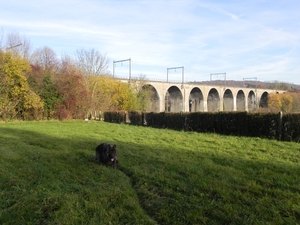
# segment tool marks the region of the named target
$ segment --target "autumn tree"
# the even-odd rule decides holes
[[[293,98],[293,103],[292,112],[296,112],[299,113],[300,111],[300,91],[295,91],[297,92],[290,92],[290,94]]]
[[[112,106],[117,109],[120,110],[127,110],[127,111],[136,109],[137,105],[136,97],[131,88],[129,84],[123,82],[117,81],[116,80],[113,84],[112,88],[111,97],[113,105]]]
[[[288,93],[283,93],[282,96],[282,106],[281,110],[284,112],[290,112],[292,111],[293,103],[293,97]]]
[[[29,71],[30,67],[28,61],[21,57],[17,55],[13,56],[11,52],[6,52],[0,51],[0,77],[1,81],[0,86],[0,114],[3,119],[10,118],[20,117],[24,119],[30,119],[37,118],[43,108],[43,103],[38,95],[33,91],[29,87],[25,73]]]
[[[63,61],[58,73],[56,77],[56,81],[58,88],[61,103],[57,107],[57,114],[60,119],[81,119],[85,118],[85,115],[87,111],[87,92],[86,87],[84,83],[84,79],[81,73],[77,70],[75,66],[68,61]]]
[[[94,76],[93,79],[97,84],[94,91],[95,99],[95,103],[94,107],[99,111],[105,111],[126,110],[131,110],[136,109],[137,103],[135,94],[129,84],[119,81],[108,76]]]
[[[288,93],[279,94],[277,93],[273,93],[269,95],[268,100],[268,107],[271,111],[276,112],[280,111],[285,112],[291,112],[293,105],[293,97]]]

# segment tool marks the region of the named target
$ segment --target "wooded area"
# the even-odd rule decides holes
[[[113,78],[108,70],[109,62],[106,56],[94,49],[84,50],[86,49],[77,50],[73,57],[66,55],[59,58],[51,48],[45,47],[31,51],[29,40],[20,36],[18,33],[12,33],[7,36],[5,47],[1,47],[0,52],[0,118],[4,120],[11,119],[23,119],[27,120],[48,119],[82,119],[88,117],[98,117],[102,111],[129,110],[142,110],[148,98],[147,91],[137,84],[134,89],[130,87],[128,83],[120,82]]]

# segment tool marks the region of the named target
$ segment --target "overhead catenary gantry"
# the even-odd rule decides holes
[[[115,77],[115,64],[124,62],[128,61],[129,63],[129,83],[131,80],[131,58],[122,60],[114,61],[113,62],[113,77]]]

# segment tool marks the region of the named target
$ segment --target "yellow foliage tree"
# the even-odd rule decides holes
[[[293,107],[293,98],[289,93],[285,93],[283,94],[282,95],[282,108],[281,108],[283,112],[291,112]]]
[[[136,99],[134,94],[132,90],[129,85],[129,84],[124,83],[115,81],[114,83],[113,81],[112,91],[113,95],[112,96],[112,100],[115,107],[120,109],[121,110],[131,110],[135,109],[136,105]]]
[[[293,107],[293,98],[289,93],[285,93],[281,94],[275,93],[277,94],[270,94],[268,98],[268,106],[271,111],[276,112],[280,111],[285,112],[291,112],[291,111]]]
[[[300,91],[296,91],[298,92],[290,92],[290,93],[293,98],[293,107],[292,112],[296,112],[299,113],[300,111]]]
[[[280,94],[275,93],[277,94],[270,93],[272,94],[269,94],[268,99],[268,108],[272,111],[280,111],[280,109],[282,106]]]
[[[121,82],[114,79],[108,76],[94,76],[91,78],[90,76],[90,83],[92,83],[92,89],[94,98],[93,107],[99,111],[104,111],[127,110],[132,110],[136,109],[136,96],[128,83]]]
[[[27,119],[41,119],[44,111],[44,104],[39,95],[38,95],[34,92],[32,90],[28,90],[24,96],[24,101],[23,103],[24,111],[22,116]]]
[[[30,90],[25,73],[30,70],[30,66],[28,61],[18,56],[13,55],[9,52],[0,52],[0,77],[1,81],[0,86],[0,115],[4,119],[9,118],[13,118],[18,115],[24,117],[28,118],[30,112],[34,112],[31,116],[35,117],[37,111],[41,111],[43,107],[43,103],[39,97],[35,93]]]

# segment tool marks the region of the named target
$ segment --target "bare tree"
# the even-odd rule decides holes
[[[0,50],[2,50],[3,46],[2,48],[2,44],[4,33],[3,29],[1,29],[0,34]]]
[[[48,47],[42,47],[44,48],[37,49],[32,55],[31,60],[30,60],[32,64],[38,67],[43,71],[45,77],[47,75],[51,75],[56,72],[57,72],[59,63],[55,52],[50,48]]]
[[[8,34],[6,38],[6,49],[10,51],[14,54],[19,55],[24,58],[29,59],[31,51],[31,45],[29,39],[28,39],[24,36],[19,36],[21,35],[17,32],[12,32]]]
[[[75,54],[75,62],[78,68],[84,76],[85,83],[89,94],[89,101],[90,105],[89,107],[89,111],[96,111],[95,105],[98,105],[94,103],[97,101],[97,97],[95,95],[96,91],[99,87],[100,83],[99,83],[97,78],[96,77],[100,75],[108,75],[109,73],[108,68],[109,64],[109,60],[98,51],[94,49],[84,50],[86,49],[80,49],[82,50],[77,50]]]
[[[79,68],[85,76],[98,75],[105,75],[109,74],[108,69],[109,64],[109,60],[106,57],[106,55],[102,56],[100,52],[94,49],[87,50],[83,49],[79,50],[77,50],[75,55],[76,61],[77,64]]]

